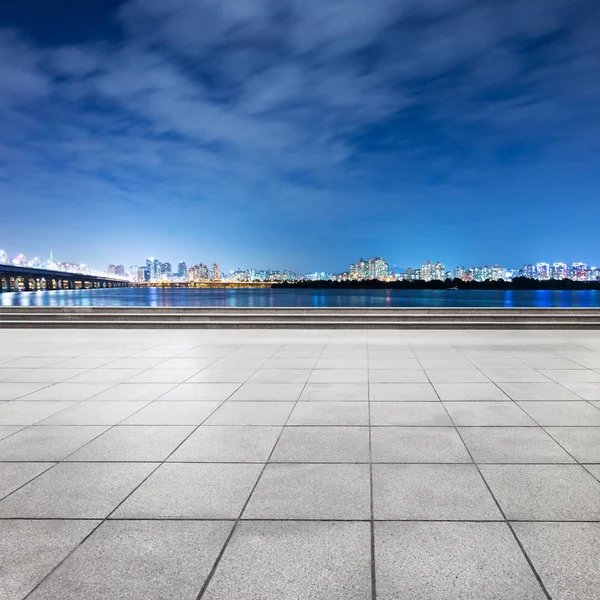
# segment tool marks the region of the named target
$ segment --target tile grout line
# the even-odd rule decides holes
[[[370,489],[370,542],[371,576],[371,599],[376,600],[377,595],[376,572],[375,532],[374,511],[374,498],[373,475],[372,442],[371,402],[370,391],[370,368],[369,337],[367,334],[367,399],[368,405],[369,459]]]
[[[197,595],[195,600],[201,600],[208,588],[215,574],[232,538],[253,495],[280,440],[291,417],[310,378],[310,374],[300,392],[272,448],[249,494],[222,547],[213,564],[211,569]],[[325,344],[315,364],[321,356],[327,344]],[[312,368],[311,373],[315,370]]]

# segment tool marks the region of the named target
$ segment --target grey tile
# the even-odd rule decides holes
[[[272,462],[297,462],[350,463],[369,462],[369,433],[367,427],[286,427],[283,432],[271,458]]]
[[[600,400],[600,384],[596,383],[564,383],[563,386],[576,394],[580,397],[586,400]]]
[[[468,428],[460,428],[460,433],[475,462],[480,463],[566,463],[575,462],[542,428],[526,427],[470,427]]]
[[[201,519],[237,519],[255,484],[262,470],[262,465],[254,464],[162,464],[117,510],[112,517],[120,519],[139,518],[161,519],[166,518]]]
[[[12,377],[11,381],[15,382],[36,383],[58,383],[70,379],[87,372],[87,369],[66,369],[40,368],[42,369],[26,370],[21,370],[21,372]]]
[[[600,481],[600,464],[587,464],[589,465],[584,465],[587,470],[595,477]]]
[[[308,381],[313,384],[322,383],[368,383],[368,371],[365,369],[327,369],[323,370],[313,370]]]
[[[425,371],[420,369],[410,370],[406,369],[402,370],[375,369],[369,372],[369,383],[426,383],[429,381]]]
[[[0,424],[5,425],[31,425],[68,408],[74,404],[73,402],[48,402],[41,401],[37,402],[33,401],[28,402],[17,400],[0,405]]]
[[[104,518],[157,466],[151,463],[137,464],[113,463],[109,464],[91,463],[62,463],[53,467],[0,502],[0,518],[12,517],[27,518]]]
[[[76,404],[38,423],[40,425],[115,425],[142,408],[146,406],[147,402],[94,402],[90,400]]]
[[[0,440],[1,440],[12,435],[17,432],[22,430],[25,427],[21,426],[16,426],[0,425]]]
[[[204,421],[220,406],[221,402],[154,402],[139,410],[123,422],[124,425],[199,425]]]
[[[183,383],[174,388],[159,398],[161,402],[166,401],[223,401],[227,399],[239,388],[239,384],[235,383]]]
[[[138,374],[128,380],[131,383],[182,383],[188,380],[198,373],[199,369],[195,368],[181,369],[165,369],[153,368]]]
[[[49,573],[98,525],[98,521],[89,520],[85,521],[1,520],[0,525],[0,587],[0,597],[6,600],[17,600],[23,598]],[[63,598],[60,593],[55,598]]]
[[[456,426],[535,426],[536,424],[518,405],[513,402],[450,402],[444,403],[447,410]]]
[[[311,373],[311,370],[285,369],[258,369],[249,379],[250,382],[281,383],[306,383]]]
[[[518,404],[534,419],[542,426],[575,426],[579,425],[600,426],[600,410],[591,405],[587,402],[581,401],[537,401],[533,402],[519,402]]]
[[[206,425],[197,429],[170,458],[171,461],[192,462],[266,462],[276,442],[281,431],[281,427],[251,426],[210,426]]]
[[[600,585],[600,569],[598,565],[598,557],[600,553],[600,540],[598,524],[589,523],[514,523],[513,527],[528,556],[532,562],[552,598],[556,600],[595,600],[598,596],[598,589]]]
[[[370,518],[370,479],[369,464],[268,464],[243,514],[243,518],[250,519],[328,519],[357,520]]]
[[[369,383],[370,401],[416,401],[420,402],[427,401],[440,401],[432,385],[428,383]]]
[[[71,427],[55,426],[36,426],[27,428],[15,434],[0,441],[0,455],[4,461],[60,461],[107,430],[107,426],[75,426]]]
[[[452,371],[477,370],[470,360],[463,358],[423,358],[419,360],[422,368],[429,370],[440,370],[449,372]]]
[[[369,397],[369,386],[365,383],[326,383],[322,384],[316,383],[307,383],[302,392],[300,397],[300,401],[341,401],[345,402],[354,401],[368,401]]]
[[[0,498],[3,498],[48,469],[52,467],[55,463],[51,463],[47,462],[43,463],[27,462],[20,463],[14,462],[7,462],[5,463],[0,463]]]
[[[411,358],[369,358],[368,365],[369,369],[373,370],[384,369],[391,369],[396,370],[400,369],[417,370],[421,368],[421,365],[417,359]]]
[[[236,383],[241,384],[250,378],[255,371],[255,369],[250,369],[228,368],[229,369],[212,367],[203,370],[191,377],[188,383]]]
[[[9,380],[18,381],[23,381],[27,382],[29,380],[23,377],[27,373],[31,373],[34,371],[32,369],[6,368],[0,363],[0,382]]]
[[[165,521],[110,521],[105,523],[74,553],[30,596],[31,600],[106,600],[112,598],[155,600],[179,600],[185,598],[194,599],[201,588],[211,569],[232,527],[232,523],[221,522]]]
[[[377,596],[379,600],[395,600],[399,599],[424,600],[438,599],[455,600],[545,600],[545,596],[506,523],[438,523],[408,522],[404,523],[375,523],[375,553]]]
[[[77,402],[86,400],[97,395],[111,387],[112,383],[76,383],[67,382],[51,385],[28,395],[21,399],[40,401],[70,401]]]
[[[96,395],[90,399],[94,402],[150,402],[158,399],[166,394],[176,386],[176,384],[168,383],[147,384],[141,383],[136,384],[128,383],[116,385],[107,390]]]
[[[480,469],[507,518],[513,520],[542,521],[558,520],[562,521],[577,520],[600,521],[600,482],[578,465],[482,465]]]
[[[507,401],[511,399],[493,383],[435,383],[434,386],[442,401]]]
[[[371,587],[370,532],[368,523],[328,522],[296,522],[292,521],[256,522],[246,521],[239,523],[202,600],[246,600],[250,599],[279,600],[286,598],[309,598],[313,600],[365,600],[371,597]]]
[[[546,427],[546,431],[579,462],[600,462],[600,427]]]
[[[305,384],[299,383],[273,383],[247,382],[240,387],[231,397],[231,401],[297,401]]]
[[[492,381],[499,383],[514,383],[518,382],[522,383],[526,382],[531,383],[551,381],[546,376],[532,369],[495,369],[493,370],[486,370],[485,373]]]
[[[163,461],[193,430],[193,426],[128,426],[120,425],[112,428],[102,435],[77,451],[66,459],[70,461],[120,461],[124,462],[133,461]]]
[[[542,370],[541,372],[550,379],[558,383],[595,383],[600,385],[600,374],[590,370],[579,369],[569,370]]]
[[[69,383],[86,384],[104,383],[117,384],[130,380],[141,372],[139,369],[113,369],[106,367],[108,368],[100,368],[87,371],[70,379]]]
[[[221,405],[216,412],[212,414],[206,422],[206,425],[233,425],[282,426],[285,424],[294,406],[294,402],[257,402],[247,401],[245,402],[227,402]]]
[[[373,498],[375,519],[404,520],[501,520],[502,516],[494,500],[474,465],[438,465],[380,464],[373,466]]]
[[[475,369],[461,369],[445,370],[438,369],[434,370],[428,370],[427,375],[432,383],[489,383],[488,377],[480,371]]]
[[[361,358],[321,358],[316,362],[315,369],[324,370],[322,369],[329,370],[346,370],[350,369],[365,370],[368,368],[368,359],[365,357]]]
[[[525,401],[529,400],[533,401],[538,400],[581,400],[578,396],[557,383],[550,382],[548,383],[498,383],[499,387],[513,400],[517,401],[521,400]]]
[[[116,360],[105,363],[107,368],[114,369],[134,369],[140,372],[144,370],[152,368],[165,363],[166,362],[164,358],[145,358],[126,357],[122,358],[117,358]],[[105,360],[103,359],[70,359],[73,360]],[[98,367],[102,365],[94,365]]]
[[[260,367],[263,369],[300,369],[304,370],[306,369],[310,370],[314,368],[316,363],[316,358],[271,358]]]
[[[410,425],[433,426],[451,426],[452,423],[444,407],[441,402],[371,402],[370,406],[371,412],[371,425],[385,425],[406,426]]]
[[[0,382],[0,401],[8,401],[24,397],[29,395],[48,386],[46,383],[22,383]]]
[[[455,429],[450,427],[373,427],[371,431],[372,457],[373,462],[408,463],[468,463],[472,462],[466,449]]]
[[[212,358],[203,358],[199,357],[193,358],[185,358],[178,357],[174,358],[171,358],[154,365],[151,367],[160,370],[174,370],[178,371],[182,370],[186,370],[190,372],[195,373],[210,366],[216,360]]]
[[[367,402],[301,402],[297,403],[293,411],[287,425],[338,425],[347,426],[354,425],[369,426],[369,408]]]

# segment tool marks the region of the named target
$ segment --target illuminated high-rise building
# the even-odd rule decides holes
[[[431,281],[432,275],[432,270],[430,261],[428,261],[423,265],[421,266],[420,273],[420,278],[424,281],[428,282]]]
[[[551,271],[551,279],[561,280],[569,277],[569,269],[566,263],[557,262],[552,264]]]
[[[550,264],[541,262],[536,264],[536,278],[539,280],[550,280]]]
[[[440,281],[445,280],[446,276],[445,265],[438,261],[433,265],[431,267],[431,280]]]
[[[221,271],[220,267],[217,263],[213,263],[211,268],[211,272],[210,276],[211,280],[217,281],[221,280]]]
[[[457,266],[454,271],[454,278],[458,279],[462,279],[463,275],[465,271],[464,267],[461,267]]]
[[[6,251],[2,250],[0,250],[0,263],[8,263],[8,255]]]
[[[181,261],[178,265],[178,269],[177,274],[179,276],[177,277],[184,281],[187,277],[187,266],[185,262]]]

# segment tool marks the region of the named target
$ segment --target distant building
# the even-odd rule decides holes
[[[177,277],[184,281],[187,277],[187,266],[185,262],[181,261],[178,265],[178,269],[177,274],[179,276]]]
[[[560,280],[568,278],[569,274],[569,266],[565,263],[557,262],[552,264],[551,271],[551,275],[552,279]]]
[[[107,270],[108,274],[117,276],[121,277],[125,277],[125,269],[124,265],[116,265],[110,264],[112,265],[109,265]]]
[[[211,274],[210,279],[216,281],[220,281],[221,279],[221,271],[220,267],[217,263],[213,263],[211,269]]]
[[[536,278],[539,280],[550,280],[550,265],[547,263],[536,263]]]

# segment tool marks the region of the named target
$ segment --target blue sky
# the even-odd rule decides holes
[[[442,259],[448,266],[493,263],[514,266],[544,260],[600,262],[600,2],[593,0],[190,0],[5,0],[0,11],[0,59],[3,71],[0,104],[0,248],[45,257],[52,248],[56,257],[102,267],[109,263],[139,264],[150,254],[172,262],[220,262],[225,269],[244,267],[341,271],[361,256],[381,255],[400,268]]]

